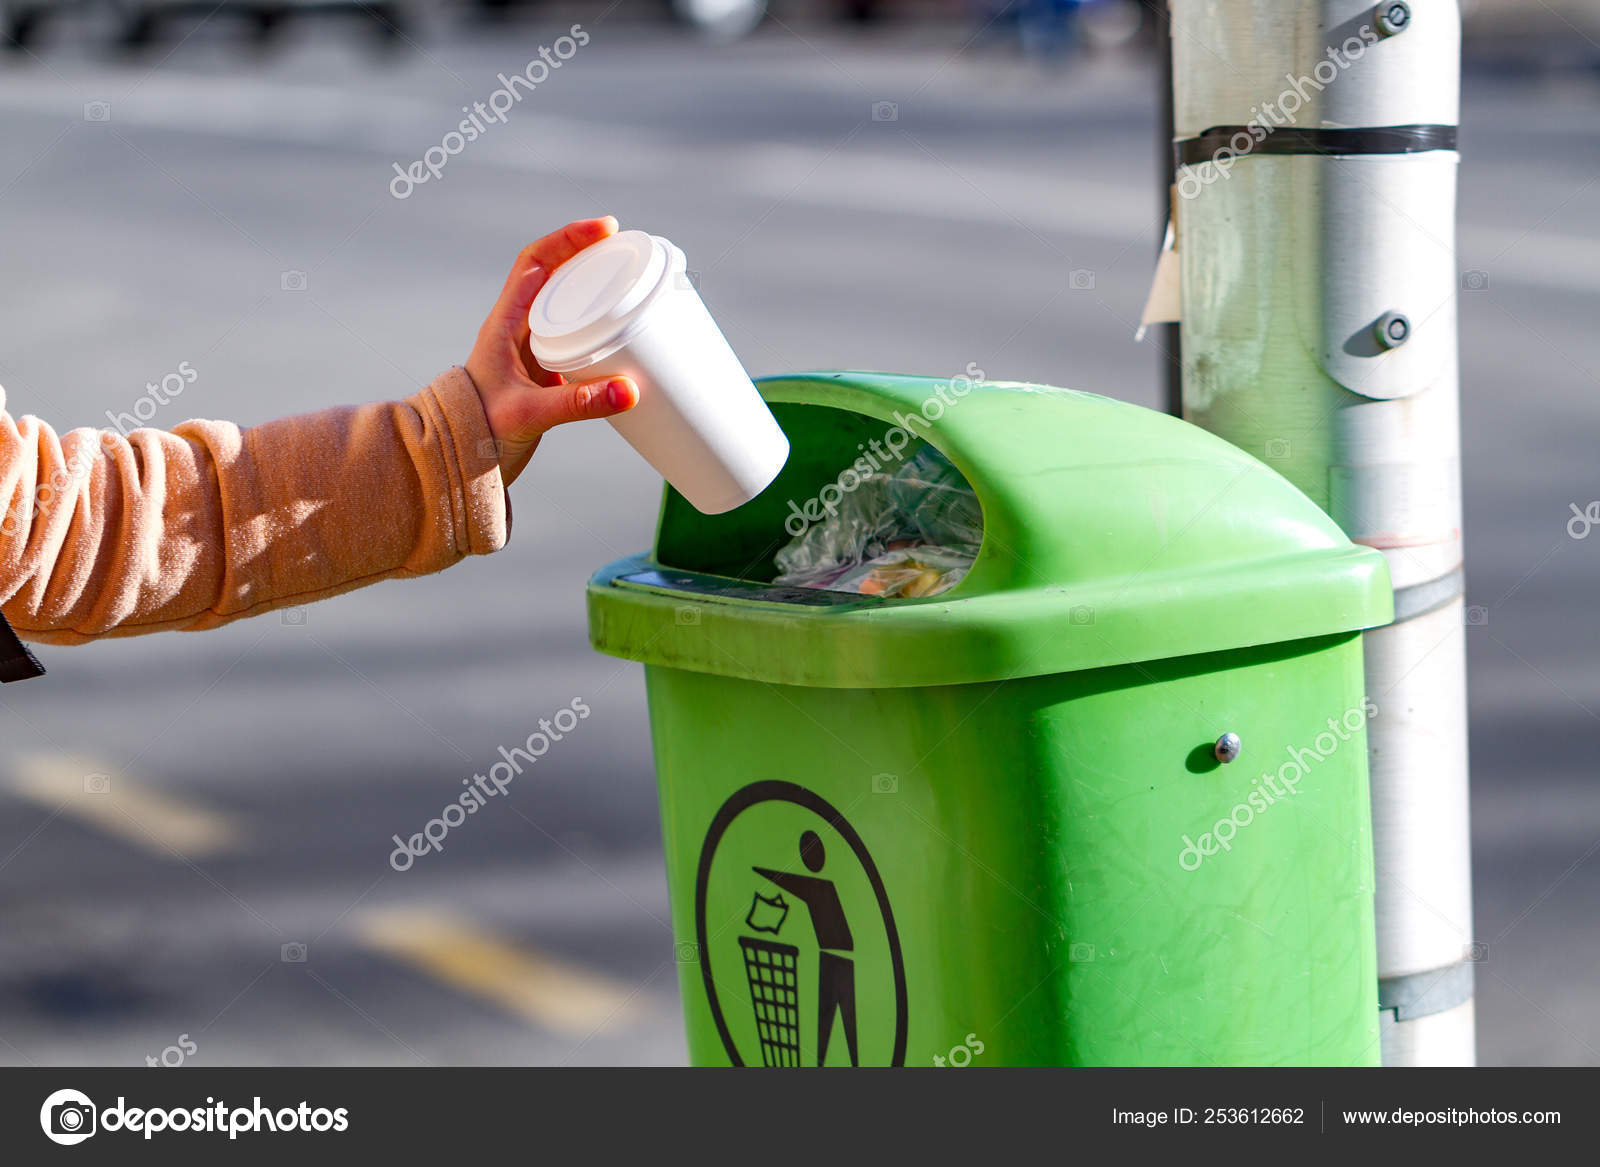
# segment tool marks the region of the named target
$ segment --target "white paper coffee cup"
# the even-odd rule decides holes
[[[531,350],[542,367],[578,381],[625,374],[637,382],[641,396],[635,408],[609,420],[618,432],[701,513],[717,514],[749,502],[772,482],[787,461],[790,444],[688,279],[684,253],[667,239],[630,229],[587,248],[559,267],[536,295],[529,316]]]

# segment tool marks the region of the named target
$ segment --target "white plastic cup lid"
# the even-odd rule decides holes
[[[557,268],[537,294],[529,311],[530,346],[541,366],[556,372],[575,371],[599,361],[626,343],[634,325],[656,295],[686,265],[681,251],[668,241],[637,229],[621,232],[587,248]]]

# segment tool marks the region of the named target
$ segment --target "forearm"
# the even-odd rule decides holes
[[[507,521],[496,451],[476,390],[462,369],[453,369],[407,401],[333,409],[245,429],[221,422],[190,421],[170,432],[139,430],[128,436],[83,429],[59,437],[35,417],[12,421],[0,396],[0,499],[7,507],[0,531],[0,606],[24,638],[60,644],[167,629],[205,629],[275,608],[315,600],[394,576],[423,575],[504,545]]]

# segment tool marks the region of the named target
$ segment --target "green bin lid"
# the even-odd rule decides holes
[[[864,688],[970,683],[1042,675],[1298,640],[1380,626],[1393,619],[1388,566],[1379,552],[1353,544],[1327,515],[1275,471],[1223,440],[1175,417],[1087,393],[1029,384],[954,381],[863,372],[820,372],[763,379],[759,384],[794,449],[783,474],[755,501],[725,515],[702,516],[668,487],[653,552],[613,563],[591,578],[588,595],[591,642],[602,652],[645,663],[780,684]],[[957,587],[934,598],[888,599],[771,586],[773,554],[789,540],[783,521],[844,473],[872,437],[882,442],[893,431],[924,438],[949,458],[975,489],[985,519],[982,546],[971,571]]]

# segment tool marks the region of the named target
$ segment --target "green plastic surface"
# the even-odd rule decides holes
[[[794,1063],[819,1064],[821,949],[807,906],[755,873],[757,868],[808,874],[797,848],[804,831],[816,832],[850,929],[859,1065],[1049,1065],[1377,1065],[1379,1056],[1373,887],[1364,727],[1340,720],[1362,704],[1359,634],[1019,681],[914,689],[853,690],[776,686],[680,670],[646,668],[682,996],[692,1063],[710,1066],[785,1060],[779,1042],[763,1046],[742,941],[793,949],[793,997],[763,1006],[768,1015],[794,1008]],[[901,956],[903,1005],[878,898],[844,831],[852,831],[879,878]],[[774,909],[750,915],[756,892],[790,905],[779,934],[754,930]],[[1210,758],[1214,738],[1231,729],[1243,739],[1241,758],[1223,767]],[[845,1019],[834,1018],[825,1064],[849,1065]],[[740,809],[718,839],[713,828],[730,803]],[[1284,796],[1261,793],[1264,772]]]
[[[865,373],[822,373],[764,380],[759,384],[794,447],[789,464],[771,487],[752,503],[724,515],[702,516],[672,490],[666,491],[654,554],[616,562],[596,575],[589,589],[591,640],[603,652],[649,663],[786,684],[843,687],[966,683],[1054,673],[1279,642],[1382,625],[1393,617],[1386,563],[1378,552],[1353,545],[1326,515],[1278,474],[1228,443],[1176,418],[1092,395],[1038,386],[988,382],[936,401],[939,380]],[[759,580],[772,578],[774,553],[788,540],[783,521],[839,480],[866,447],[897,429],[932,442],[968,478],[982,505],[985,531],[978,562],[958,588],[937,597],[816,609],[730,597],[696,603],[696,621],[685,621],[676,591],[618,583],[621,578],[657,566]]]

